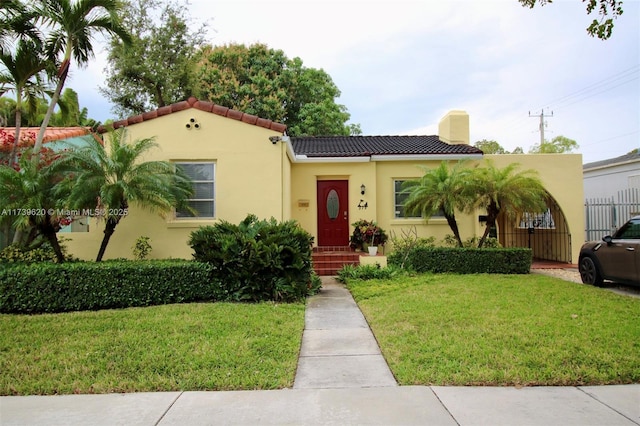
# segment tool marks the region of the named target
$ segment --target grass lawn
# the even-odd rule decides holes
[[[348,286],[370,324],[390,367],[401,385],[590,385],[640,382],[640,300],[542,275],[427,275],[397,278],[392,280],[350,281]]]
[[[20,395],[195,390],[273,389],[291,387],[294,379],[304,322],[304,304],[238,304],[216,303],[172,305],[118,310],[38,315],[0,315],[0,395]]]

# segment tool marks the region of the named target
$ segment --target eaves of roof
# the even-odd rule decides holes
[[[283,133],[286,129],[286,125],[222,106],[211,102],[198,100],[194,97],[190,97],[189,99],[169,105],[147,112],[114,122],[113,125],[114,129],[150,120],[176,112],[193,108],[250,124]],[[98,133],[105,133],[108,129],[104,126],[99,126]]]
[[[625,155],[609,159],[588,163],[583,165],[583,171],[600,169],[605,168],[627,164],[636,162],[640,162],[640,152],[633,152]]]
[[[89,127],[47,127],[44,134],[43,143],[83,136],[90,134],[91,130]],[[35,141],[36,138],[39,131],[39,127],[20,127],[21,139],[24,139],[27,135]],[[15,127],[4,127],[3,129],[10,134],[15,134]]]

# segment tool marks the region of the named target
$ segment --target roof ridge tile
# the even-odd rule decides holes
[[[122,127],[143,122],[176,112],[192,108],[240,121],[248,124],[255,125],[268,129],[283,133],[288,127],[284,124],[267,119],[219,105],[209,101],[198,100],[196,97],[189,97],[187,100],[181,101],[149,111],[120,120],[113,122],[112,126],[116,129]],[[107,127],[103,125],[98,128],[98,133],[106,133]]]

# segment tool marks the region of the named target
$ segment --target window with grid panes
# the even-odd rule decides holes
[[[207,218],[215,218],[215,163],[211,162],[178,162],[177,164],[192,181],[194,193],[188,202],[189,206],[198,213],[195,216],[192,212],[176,210],[176,218],[188,218],[192,217]]]

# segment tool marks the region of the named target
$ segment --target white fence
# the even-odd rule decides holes
[[[585,205],[586,241],[599,240],[604,236],[612,234],[629,219],[636,215],[640,215],[640,190],[636,188],[632,188],[622,191],[618,191],[617,196],[587,199]]]

